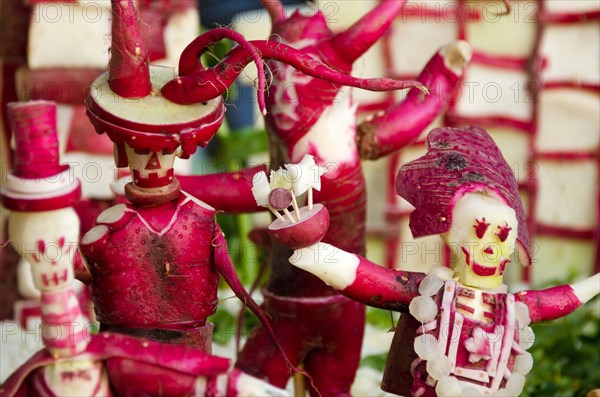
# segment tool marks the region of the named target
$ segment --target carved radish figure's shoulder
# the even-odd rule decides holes
[[[127,204],[118,204],[108,208],[99,214],[96,220],[96,225],[105,225],[109,227],[113,230],[117,230],[123,228],[128,221],[132,216],[136,214],[136,211]]]
[[[127,205],[125,204],[118,204],[101,212],[96,219],[96,225],[85,234],[81,241],[80,247],[84,254],[89,255],[98,248],[104,245],[108,239],[111,233],[117,230],[123,229],[131,218],[136,212]]]
[[[199,215],[202,215],[214,217],[217,213],[216,209],[199,199],[185,192],[182,192],[183,198],[180,203],[180,207],[185,211],[191,211]]]

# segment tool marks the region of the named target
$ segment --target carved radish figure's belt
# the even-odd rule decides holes
[[[212,323],[204,321],[191,321],[187,322],[167,323],[160,324],[142,325],[137,326],[133,325],[122,326],[106,324],[101,324],[101,332],[108,331],[165,342],[189,345],[198,348],[207,352],[211,351],[212,334],[214,326]]]

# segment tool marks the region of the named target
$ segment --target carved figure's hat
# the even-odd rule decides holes
[[[47,211],[71,206],[79,200],[81,193],[80,183],[70,171],[70,167],[59,163],[59,145],[56,124],[56,103],[49,101],[33,101],[31,102],[15,102],[7,104],[7,113],[12,133],[15,153],[14,162],[11,173],[7,175],[6,185],[1,194],[3,206],[13,211]]]
[[[112,33],[111,56],[108,71],[97,78],[92,85],[86,101],[88,117],[99,134],[106,133],[117,146],[117,151],[122,153],[125,143],[136,150],[173,153],[180,145],[182,149],[182,157],[186,158],[196,151],[197,146],[206,146],[221,125],[224,117],[224,107],[220,97],[201,103],[182,105],[172,102],[161,95],[161,88],[176,76],[172,68],[154,66],[150,67],[148,52],[139,30],[137,13],[132,0],[111,0],[113,16],[112,21]],[[128,164],[116,164],[121,168]]]

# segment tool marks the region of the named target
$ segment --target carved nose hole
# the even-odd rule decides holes
[[[493,250],[492,248],[488,246],[488,247],[485,248],[484,253],[491,255],[493,254]]]

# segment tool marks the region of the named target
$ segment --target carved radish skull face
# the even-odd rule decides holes
[[[155,188],[169,185],[173,180],[173,166],[175,159],[178,155],[179,149],[175,153],[153,152],[149,150],[136,150],[125,143],[125,154],[127,158],[127,162],[133,176],[133,181],[135,185],[144,188]]]
[[[458,200],[453,210],[453,221],[450,230],[442,237],[451,249],[452,253],[452,264],[462,284],[475,287],[493,289],[498,288],[502,282],[502,276],[506,267],[515,248],[518,225],[515,212],[512,208],[482,193],[469,193]]]
[[[79,237],[79,219],[72,208],[36,213],[32,216],[30,212],[11,212],[9,216],[9,234],[12,244],[20,255],[26,259],[31,265],[31,272],[35,287],[44,292],[51,292],[63,289],[73,280],[73,264]]]

